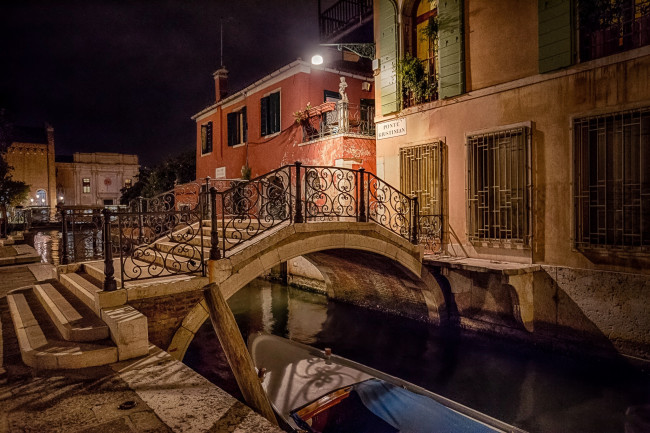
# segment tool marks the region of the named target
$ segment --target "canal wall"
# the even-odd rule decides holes
[[[588,350],[603,356],[624,355],[650,363],[650,277],[645,275],[541,265],[528,270],[525,279],[532,300],[527,307],[531,319],[530,326],[523,326],[521,319],[522,309],[517,291],[513,286],[513,277],[506,272],[478,267],[445,267],[438,263],[429,265],[445,295],[450,323],[469,329],[563,349],[583,351]]]

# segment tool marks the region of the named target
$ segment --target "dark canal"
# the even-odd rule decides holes
[[[650,424],[647,413],[650,407],[650,373],[624,362],[604,361],[574,355],[570,357],[458,330],[445,330],[418,322],[329,301],[323,296],[260,280],[256,280],[233,296],[229,302],[244,337],[259,331],[271,333],[320,348],[331,347],[335,353],[397,376],[531,432],[623,432],[627,433],[648,432]],[[239,398],[237,388],[210,323],[207,320],[188,349],[184,362],[217,385]],[[33,234],[34,246],[48,262],[58,262],[59,232],[46,231]]]

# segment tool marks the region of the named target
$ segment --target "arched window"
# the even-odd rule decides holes
[[[417,0],[406,3],[404,8],[405,50],[406,54],[402,62],[402,74],[401,78],[403,102],[404,108],[437,99],[438,87],[437,58],[438,12],[438,0]]]
[[[45,190],[41,189],[38,189],[36,193],[36,205],[39,206],[45,206],[47,203],[47,195]]]

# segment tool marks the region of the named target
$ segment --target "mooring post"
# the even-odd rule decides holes
[[[418,220],[419,208],[417,195],[412,198],[413,202],[412,216],[411,229],[411,243],[417,246],[418,242]]]
[[[254,365],[232,313],[219,288],[214,282],[204,287],[204,295],[213,327],[238,385],[246,402],[250,407],[275,425],[278,425],[272,407],[256,373]]]
[[[301,164],[300,160],[295,162],[296,172],[296,202],[294,218],[294,223],[303,223],[302,204],[302,189],[300,173]]]
[[[365,170],[362,166],[358,171],[359,176],[358,181],[359,190],[358,203],[359,209],[358,222],[367,222],[365,202],[365,191],[364,186]]]
[[[214,186],[209,190],[210,194],[211,223],[211,239],[210,260],[217,260],[221,259],[221,253],[219,247],[218,228],[217,209],[216,204],[217,190]]]
[[[61,262],[63,264],[67,264],[68,262],[67,234],[67,229],[66,212],[63,206],[59,206],[59,209],[62,227],[61,234],[62,232],[61,247],[62,245]]]
[[[114,271],[112,251],[112,240],[110,230],[110,225],[111,211],[105,208],[102,212],[104,217],[103,231],[104,261],[104,273],[105,277],[103,285],[104,291],[114,291],[118,288],[114,276]],[[118,223],[118,225],[118,231],[120,228]]]

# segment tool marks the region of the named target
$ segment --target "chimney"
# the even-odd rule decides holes
[[[221,68],[214,72],[213,75],[215,82],[216,103],[223,99],[227,94],[227,80],[228,70],[222,65]]]

